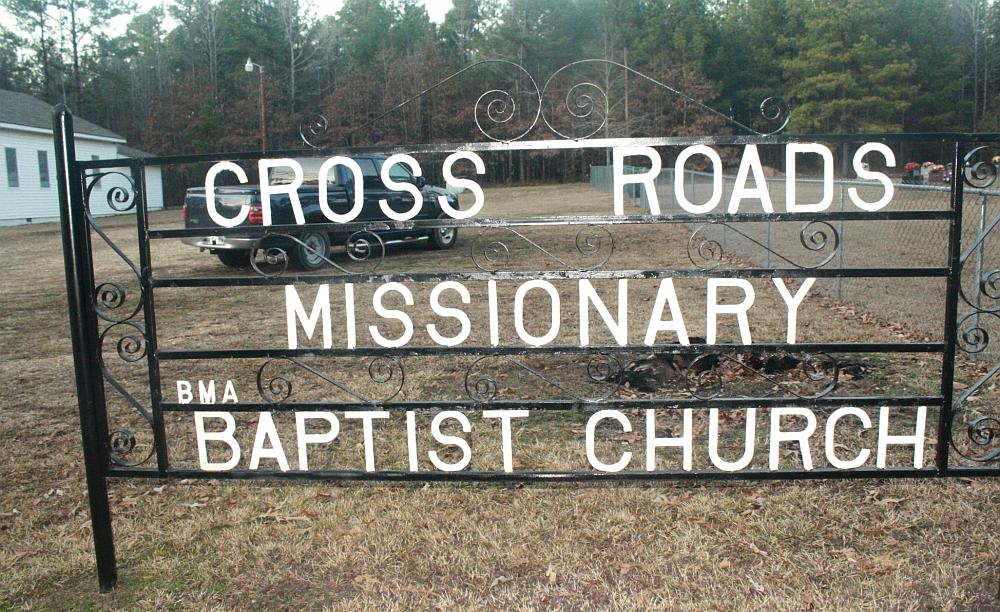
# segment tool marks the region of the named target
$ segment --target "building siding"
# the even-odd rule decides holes
[[[59,215],[58,207],[57,174],[52,136],[48,134],[36,133],[0,127],[0,150],[10,147],[17,151],[18,187],[9,186],[5,163],[0,169],[0,224],[6,225],[29,222],[37,222],[57,220]],[[96,156],[102,159],[112,159],[121,157],[117,152],[117,143],[89,139],[78,135],[76,141],[77,159],[89,160]],[[107,203],[106,193],[111,187],[128,185],[124,178],[109,176],[101,180],[100,188],[94,190],[91,200],[91,210],[96,216],[116,213]],[[163,209],[162,179],[159,168],[149,168],[146,173],[147,179],[147,198],[150,211]],[[42,187],[38,154],[39,150],[46,151],[49,174],[49,187]]]

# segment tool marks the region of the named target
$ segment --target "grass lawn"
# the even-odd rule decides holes
[[[994,609],[1000,605],[1000,548],[996,543],[1000,482],[994,479],[780,482],[527,486],[323,484],[112,480],[110,487],[121,583],[112,594],[97,593],[69,342],[59,226],[42,224],[0,230],[0,381],[0,608],[219,609],[266,608],[410,608],[923,609]],[[163,348],[287,346],[282,286],[251,288],[156,290],[158,334]],[[799,312],[799,336],[811,342],[941,340],[904,322],[881,320],[855,306],[811,295]],[[505,231],[462,231],[456,249],[442,253],[416,248],[392,249],[379,271],[475,271],[474,258],[495,238],[509,242],[514,270],[556,269],[561,266]],[[516,430],[517,469],[584,469],[580,436],[587,414],[564,410]],[[863,356],[867,376],[842,378],[838,394],[935,394],[941,359],[933,354]],[[607,212],[608,198],[584,185],[490,189],[482,216]],[[686,229],[664,225],[612,227],[615,247],[607,269],[689,267]],[[462,399],[468,358],[450,356],[408,361],[401,399]],[[165,401],[175,401],[174,379],[234,379],[241,399],[257,401],[253,378],[260,359],[163,364]],[[153,244],[154,272],[161,277],[222,274],[219,260],[172,241]],[[785,306],[768,278],[759,280],[751,320],[754,342],[782,342],[785,334]],[[178,466],[197,466],[191,415],[181,413],[167,419],[171,456]],[[629,338],[641,344],[657,284],[649,281],[630,284]],[[705,335],[704,279],[676,282],[690,334]],[[575,257],[576,231],[542,227],[524,234],[559,256]],[[579,334],[575,284],[562,282],[560,344],[575,344]],[[498,469],[496,434],[475,420],[473,469]],[[535,379],[503,372],[504,398],[530,401],[554,394]],[[109,250],[95,240],[95,260],[100,280],[128,281],[128,273]],[[360,435],[347,428],[334,456],[317,458],[361,468]],[[609,428],[599,436],[599,447],[610,455],[630,447],[638,457],[631,469],[641,469],[642,444]],[[399,427],[377,432],[380,466],[405,456]],[[137,235],[129,217],[101,221],[126,252],[135,253]],[[426,313],[431,284],[413,285],[415,329],[437,320]],[[364,379],[365,364],[357,360],[313,360],[320,367]],[[329,399],[329,389],[300,373],[295,389],[299,399]],[[618,398],[675,396],[686,388],[680,382],[650,391],[623,388]],[[572,359],[528,361],[557,379],[580,365]],[[470,307],[472,345],[488,343],[485,310]],[[142,430],[127,406],[112,397],[110,421]],[[501,344],[517,344],[509,306],[501,309]],[[143,398],[141,372],[123,369],[114,374]],[[177,226],[177,210],[153,214],[155,226]],[[838,441],[849,450],[871,443],[871,432]],[[487,299],[485,283],[468,283],[474,305]],[[889,279],[885,289],[912,301],[905,283]],[[739,338],[735,323],[720,324],[721,342]],[[748,380],[740,391],[758,393],[771,382]],[[372,287],[358,286],[358,304],[370,304]],[[967,385],[977,370],[965,365],[958,377]],[[500,288],[500,302],[509,304],[515,285]],[[615,282],[594,283],[613,297]],[[758,449],[754,466],[766,465],[767,453]],[[676,469],[676,457],[664,457],[661,467]],[[697,435],[704,436],[704,414],[697,415]],[[737,418],[727,442],[743,431]],[[549,306],[528,300],[531,313]],[[611,342],[606,330],[591,342]],[[421,330],[412,344],[429,344]],[[641,415],[629,412],[641,432]]]

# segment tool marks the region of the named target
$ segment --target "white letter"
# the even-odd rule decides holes
[[[752,460],[755,448],[756,408],[747,409],[745,418],[746,422],[745,426],[744,453],[736,462],[729,462],[722,459],[718,453],[719,437],[719,408],[710,409],[708,450],[711,461],[718,468],[724,471],[732,472],[746,468]]]
[[[190,404],[193,400],[192,384],[188,381],[184,380],[176,380],[177,387],[178,403],[183,404]]]
[[[742,199],[760,199],[762,210],[768,213],[773,213],[773,206],[769,194],[766,181],[756,145],[749,145],[745,148],[737,174],[727,212],[731,214],[737,213]],[[752,190],[746,187],[746,182],[751,169],[754,175],[755,186]]]
[[[645,187],[650,209],[650,214],[659,215],[660,211],[657,194],[655,187],[655,181],[661,170],[661,160],[658,154],[653,148],[644,146],[637,146],[633,147],[614,147],[613,152],[613,181],[614,215],[624,215],[624,188],[626,184],[641,184]],[[643,173],[625,175],[624,170],[624,159],[631,156],[643,156],[650,160],[651,168]]]
[[[433,450],[428,452],[428,456],[434,466],[443,471],[459,471],[465,468],[471,460],[471,449],[465,439],[461,437],[442,434],[440,427],[443,420],[449,418],[455,419],[460,423],[462,431],[466,433],[471,432],[471,424],[468,419],[463,413],[456,411],[441,411],[436,414],[431,423],[432,436],[442,445],[456,446],[461,449],[463,457],[456,463],[450,464],[440,460],[437,452]]]
[[[444,212],[455,219],[463,219],[472,217],[478,213],[484,205],[485,197],[483,190],[475,181],[468,179],[460,179],[453,176],[452,167],[456,161],[463,159],[472,162],[478,175],[486,174],[484,161],[475,153],[466,151],[453,153],[446,158],[443,165],[443,175],[447,185],[458,187],[464,187],[473,193],[475,197],[475,201],[470,209],[463,211],[453,208],[448,201],[447,197],[442,195],[437,196],[439,204]]]
[[[272,226],[271,205],[270,199],[272,195],[287,193],[296,223],[300,225],[305,224],[305,220],[297,191],[301,187],[303,180],[303,170],[298,162],[293,159],[284,158],[271,160],[264,159],[258,160],[260,197],[262,208],[263,226]],[[269,180],[269,169],[280,166],[286,166],[292,169],[294,177],[292,183],[280,185],[270,185]]]
[[[483,418],[501,418],[502,447],[503,459],[503,468],[505,472],[510,472],[513,470],[512,463],[512,437],[511,418],[527,418],[531,413],[527,410],[484,410],[482,413]]]
[[[627,322],[628,302],[627,279],[619,279],[618,286],[617,308],[618,312],[617,322],[588,279],[580,279],[579,284],[580,345],[585,346],[589,345],[589,306],[593,305],[619,345],[625,347],[628,343],[628,326]]]
[[[332,348],[332,339],[329,296],[329,286],[325,284],[318,288],[311,314],[307,315],[294,285],[285,285],[288,345],[291,350],[297,348],[297,332],[296,321],[300,322],[307,339],[312,339],[318,321],[322,318],[323,334],[323,348]]]
[[[786,212],[823,212],[832,204],[833,198],[834,174],[832,153],[826,145],[811,143],[791,143],[786,146]],[[815,153],[822,157],[824,170],[823,187],[823,195],[819,202],[814,204],[797,204],[796,199],[796,157],[797,153]]]
[[[233,415],[228,412],[196,412],[194,414],[200,469],[207,471],[226,471],[232,469],[238,464],[241,454],[240,448],[234,436],[236,424]],[[220,441],[228,445],[232,451],[231,457],[227,462],[217,463],[208,461],[206,441]],[[204,420],[208,418],[215,418],[224,420],[226,424],[225,430],[218,432],[205,432]]]
[[[809,437],[814,433],[817,425],[815,416],[810,409],[791,407],[789,408],[771,408],[771,414],[769,466],[772,471],[778,470],[780,458],[779,453],[779,446],[781,442],[798,442],[800,449],[804,470],[813,470],[809,441]],[[781,431],[781,420],[782,416],[799,416],[805,418],[807,422],[806,428],[799,431],[785,432]]]
[[[863,200],[855,187],[849,187],[848,192],[849,197],[856,206],[866,211],[877,211],[889,204],[893,197],[894,191],[893,181],[885,174],[864,169],[862,162],[863,157],[868,153],[873,151],[882,154],[886,161],[886,167],[895,167],[896,163],[893,152],[886,144],[871,142],[861,146],[855,154],[853,161],[854,170],[859,179],[868,180],[878,180],[884,188],[884,196],[875,202],[870,203]]]
[[[490,342],[491,346],[499,346],[499,340],[498,302],[496,281],[490,280],[487,285],[488,293],[489,326]]]
[[[289,466],[272,417],[270,412],[261,412],[258,421],[258,425],[252,450],[249,469],[254,470],[259,469],[260,458],[270,458],[276,460],[281,471],[289,471]],[[265,440],[270,440],[271,448],[264,448]]]
[[[866,462],[870,454],[870,449],[862,449],[854,459],[847,461],[842,461],[836,456],[835,439],[835,428],[840,419],[849,415],[858,418],[865,429],[869,429],[873,426],[868,415],[863,409],[852,407],[843,407],[834,411],[827,420],[825,432],[825,451],[828,462],[837,469],[853,469],[861,466]]]
[[[308,470],[307,449],[307,444],[314,444],[327,443],[333,441],[339,433],[339,420],[332,412],[320,411],[295,412],[299,466],[299,470]],[[325,433],[307,433],[306,421],[310,419],[325,420],[329,425],[329,430]]]
[[[656,470],[656,447],[682,447],[682,463],[684,471],[690,471],[692,467],[693,447],[693,409],[683,409],[683,434],[679,437],[666,437],[662,438],[656,437],[656,428],[655,424],[656,414],[656,409],[646,409],[646,471],[652,471]]]
[[[693,214],[701,214],[708,213],[718,205],[723,195],[722,161],[718,153],[706,145],[696,145],[684,148],[675,160],[674,181],[675,200],[681,208]],[[690,157],[698,154],[703,155],[711,161],[713,168],[713,188],[711,196],[704,204],[695,205],[686,198],[685,190],[684,165]]]
[[[632,426],[628,419],[622,412],[615,410],[601,410],[593,414],[589,419],[586,426],[586,453],[590,465],[597,470],[605,472],[617,472],[623,470],[630,462],[632,455],[630,451],[623,452],[619,461],[613,464],[605,464],[596,457],[594,436],[597,424],[601,420],[608,418],[613,418],[621,424],[624,432],[632,432]]]
[[[208,386],[205,385],[204,381],[200,380],[198,381],[199,395],[199,403],[204,404],[216,404],[215,381],[210,379]]]
[[[386,411],[349,411],[344,414],[344,419],[357,419],[362,420],[365,458],[365,471],[370,472],[375,471],[373,437],[373,419],[389,419],[390,413]]]
[[[416,433],[415,412],[411,410],[406,412],[407,426],[407,437],[408,457],[409,471],[414,472],[418,472],[418,461],[417,452]]]
[[[398,310],[385,308],[382,304],[383,295],[390,291],[395,291],[403,296],[405,304],[410,306],[414,304],[413,295],[405,285],[397,282],[391,282],[380,286],[373,295],[373,307],[377,314],[383,318],[399,320],[403,325],[404,330],[402,335],[396,340],[387,340],[379,331],[377,325],[370,325],[369,330],[372,337],[379,345],[389,348],[396,348],[404,346],[412,337],[413,329],[412,321],[406,313]]]
[[[913,467],[919,469],[923,467],[923,457],[926,414],[926,406],[919,406],[917,410],[915,430],[914,434],[910,436],[902,435],[889,435],[889,407],[880,407],[879,434],[876,465],[881,469],[886,468],[887,450],[888,445],[914,445],[914,454]]]
[[[414,202],[410,210],[403,213],[398,213],[393,210],[386,199],[379,199],[379,205],[383,213],[392,220],[405,221],[417,216],[423,204],[422,192],[413,183],[394,181],[390,176],[390,170],[398,163],[408,165],[415,176],[420,176],[422,172],[418,162],[412,157],[406,154],[393,154],[383,162],[380,174],[384,185],[390,190],[407,192],[413,196]]]
[[[809,290],[815,282],[815,278],[806,278],[802,283],[799,289],[793,297],[787,288],[783,279],[777,278],[772,278],[772,280],[786,304],[788,313],[787,318],[787,332],[786,339],[787,343],[792,344],[796,343],[797,311]]]
[[[675,331],[681,345],[690,345],[689,339],[673,283],[672,278],[666,278],[661,281],[655,300],[644,341],[647,346],[655,343],[657,334],[661,331]],[[670,309],[671,319],[667,321],[662,321],[662,313],[665,305],[669,305]]]
[[[753,304],[755,297],[754,289],[750,282],[744,279],[731,279],[709,278],[707,288],[707,307],[706,340],[707,344],[715,344],[716,338],[717,314],[736,314],[742,343],[748,345],[752,343],[747,315],[747,311]],[[717,304],[717,288],[723,286],[741,288],[745,295],[743,301],[738,304],[726,305]]]
[[[244,184],[248,182],[247,176],[243,169],[233,162],[224,161],[216,163],[209,169],[205,179],[205,187],[206,209],[213,222],[224,228],[236,227],[245,221],[250,211],[250,207],[245,204],[241,205],[239,213],[234,217],[230,219],[222,216],[217,209],[215,194],[215,184],[216,176],[222,171],[229,171],[235,173],[240,183]]]
[[[318,191],[320,208],[326,218],[335,223],[345,223],[353,221],[362,211],[364,202],[363,191],[364,182],[363,173],[358,163],[353,159],[342,156],[334,156],[323,162],[318,172]],[[342,215],[333,211],[328,202],[328,174],[336,165],[343,165],[351,171],[353,178],[353,205],[350,211]]]
[[[227,380],[224,389],[223,397],[221,403],[239,403],[234,384],[231,380]]]
[[[432,311],[440,317],[449,317],[457,319],[461,325],[461,329],[458,334],[450,338],[445,337],[438,333],[435,323],[427,324],[426,328],[429,336],[438,344],[444,346],[455,346],[466,340],[471,331],[471,322],[467,314],[462,309],[441,306],[439,302],[441,292],[449,289],[458,292],[463,304],[471,304],[471,297],[469,291],[463,284],[455,281],[447,281],[438,284],[433,288],[429,298]]]
[[[347,348],[352,349],[356,348],[356,332],[355,309],[353,283],[345,283],[344,287],[346,327],[347,337]]]
[[[516,291],[514,299],[514,323],[517,334],[526,343],[533,346],[542,346],[551,342],[558,334],[560,326],[560,300],[559,295],[552,283],[542,280],[532,280],[520,285]],[[543,289],[550,296],[551,309],[550,328],[545,335],[537,337],[530,334],[524,329],[524,298],[528,291],[537,288]]]

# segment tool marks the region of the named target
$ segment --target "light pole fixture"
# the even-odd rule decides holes
[[[264,87],[264,71],[263,66],[253,62],[249,56],[243,69],[248,73],[253,73],[255,66],[259,72],[259,90],[260,112],[261,145],[262,151],[267,151],[267,138],[266,117]]]

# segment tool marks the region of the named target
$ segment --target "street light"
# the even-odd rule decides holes
[[[253,73],[255,66],[259,71],[259,89],[260,111],[261,141],[262,152],[267,150],[267,144],[266,113],[265,108],[264,83],[264,70],[262,66],[253,62],[249,56],[243,69],[248,73]]]

